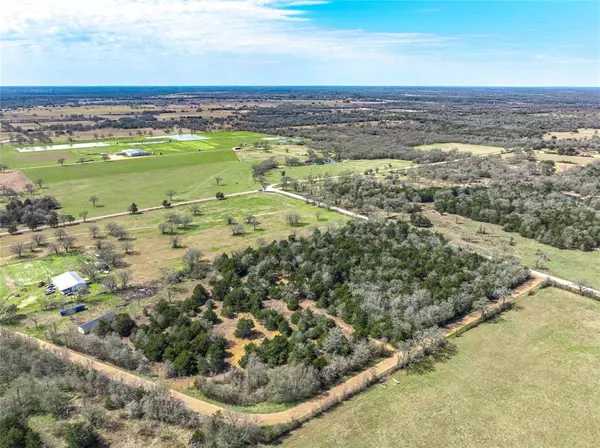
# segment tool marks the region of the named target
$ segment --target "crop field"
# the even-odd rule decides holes
[[[425,363],[412,371],[396,374],[399,384],[389,380],[385,389],[379,386],[373,387],[330,412],[307,423],[282,442],[282,446],[295,448],[328,446],[349,448],[414,446],[433,447],[478,447],[485,446],[508,447],[523,446],[586,447],[595,446],[600,438],[600,396],[597,390],[597,380],[600,370],[600,303],[560,290],[548,288],[521,300],[517,309],[503,314],[499,319],[482,325],[455,340],[457,353],[445,362]]]
[[[585,280],[596,288],[600,288],[600,280],[598,276],[598,266],[600,262],[600,251],[561,250],[555,247],[539,243],[534,240],[522,237],[517,233],[506,232],[498,225],[477,222],[466,218],[453,215],[440,215],[437,211],[428,210],[425,215],[434,223],[434,229],[444,234],[455,243],[472,247],[479,252],[492,253],[499,251],[512,254],[520,258],[524,264],[534,269],[547,272],[557,277],[569,279],[573,281]],[[540,266],[536,267],[536,262],[542,255],[546,258]],[[477,233],[480,228],[485,229],[486,234]],[[509,244],[512,237],[514,245]]]
[[[455,149],[466,152],[470,152],[475,156],[479,155],[500,154],[504,148],[497,147],[493,146],[477,145],[461,143],[434,143],[432,144],[416,146],[415,149],[429,150],[434,149],[439,149],[445,151],[449,151]]]

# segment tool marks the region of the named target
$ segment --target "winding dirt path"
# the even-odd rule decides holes
[[[259,414],[252,414],[239,412],[195,398],[171,388],[170,393],[185,403],[188,408],[203,415],[210,415],[219,411],[236,415],[236,421],[264,426],[289,423],[293,421],[305,421],[326,409],[344,400],[361,391],[370,384],[383,379],[390,374],[396,371],[403,355],[396,350],[392,355],[371,368],[360,373],[314,398],[287,410],[275,413]],[[41,348],[52,352],[82,366],[95,369],[113,379],[132,386],[150,388],[155,388],[159,384],[154,380],[143,378],[110,364],[98,360],[92,357],[30,336],[19,332],[11,332],[17,335],[34,342]],[[473,312],[446,328],[446,337],[452,337],[456,332],[474,327],[477,323],[483,320],[481,312]],[[535,276],[516,290],[510,300],[515,300],[538,286],[545,278]]]

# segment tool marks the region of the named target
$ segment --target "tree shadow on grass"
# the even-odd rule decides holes
[[[428,373],[435,372],[435,364],[449,361],[458,351],[457,347],[453,343],[448,343],[441,349],[434,353],[408,365],[406,368],[407,373],[421,375]]]

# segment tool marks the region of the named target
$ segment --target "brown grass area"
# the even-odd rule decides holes
[[[26,185],[31,184],[28,178],[19,171],[15,170],[11,171],[4,172],[0,174],[0,185],[11,188],[18,192],[24,190]]]
[[[559,140],[569,140],[567,139],[576,140],[585,140],[593,138],[595,136],[600,138],[600,129],[583,128],[579,128],[576,132],[551,132],[544,135],[543,138],[546,140],[550,140],[554,137]]]

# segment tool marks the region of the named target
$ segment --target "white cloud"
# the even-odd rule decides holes
[[[15,49],[14,41],[19,41],[21,50],[29,44],[53,52],[101,51],[105,53],[114,51],[153,51],[172,54],[238,54],[285,55],[313,58],[361,58],[388,55],[398,46],[449,46],[457,39],[428,34],[410,33],[373,33],[360,30],[327,30],[316,27],[300,7],[325,3],[321,1],[299,0],[98,0],[91,1],[69,0],[6,0],[1,12],[0,33],[3,42]]]

